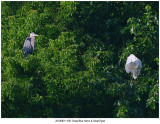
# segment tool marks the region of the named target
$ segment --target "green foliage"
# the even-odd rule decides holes
[[[121,118],[125,117],[130,118],[155,117],[159,117],[159,59],[158,55],[159,47],[158,37],[159,31],[158,2],[76,2],[72,1],[68,2],[64,1],[58,2],[35,2],[10,2],[2,1],[1,43],[1,73],[1,84],[2,117],[6,118],[13,117],[27,118],[32,117],[60,118],[58,117],[69,118],[73,117],[80,118],[94,118],[111,118],[116,117]],[[130,54],[134,54],[142,60],[143,67],[137,81],[133,80],[132,76],[126,73],[124,67],[127,58]],[[24,41],[31,31],[39,35],[36,39],[36,50],[26,59],[23,54],[22,50]]]

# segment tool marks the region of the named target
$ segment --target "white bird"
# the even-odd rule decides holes
[[[127,59],[125,67],[126,72],[129,73],[131,72],[133,74],[133,78],[136,79],[138,76],[142,68],[142,64],[141,60],[136,57],[135,55],[131,54],[130,55]]]

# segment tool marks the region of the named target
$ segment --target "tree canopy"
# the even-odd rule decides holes
[[[159,117],[159,38],[159,2],[101,2],[63,1],[49,1],[45,2],[41,1],[28,2],[16,1],[2,1],[1,4],[1,89],[1,112],[3,118],[53,118],[121,118],[125,117],[130,118],[155,118]],[[131,75],[125,72],[125,64],[127,57],[131,54],[135,54],[142,62],[143,67],[139,76],[138,80],[134,80]],[[26,59],[22,51],[24,41],[32,31],[39,35],[36,39],[36,50]]]

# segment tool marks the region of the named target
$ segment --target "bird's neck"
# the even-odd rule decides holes
[[[33,35],[31,38],[31,44],[33,48],[34,51],[35,43],[35,37]]]

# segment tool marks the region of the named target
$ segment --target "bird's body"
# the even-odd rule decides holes
[[[29,37],[27,37],[24,43],[23,50],[24,53],[26,58],[28,58],[28,55],[33,53],[33,48],[31,44],[31,38]]]
[[[142,64],[140,59],[138,59],[135,55],[131,54],[130,55],[127,59],[125,67],[126,72],[129,73],[131,72],[133,74],[133,78],[136,79],[138,76],[142,68]]]
[[[31,34],[30,32],[30,37],[27,37],[24,43],[23,47],[23,51],[25,55],[26,58],[28,58],[28,55],[33,53],[33,52],[35,48],[35,36],[39,36],[37,35],[36,34],[32,32]]]

